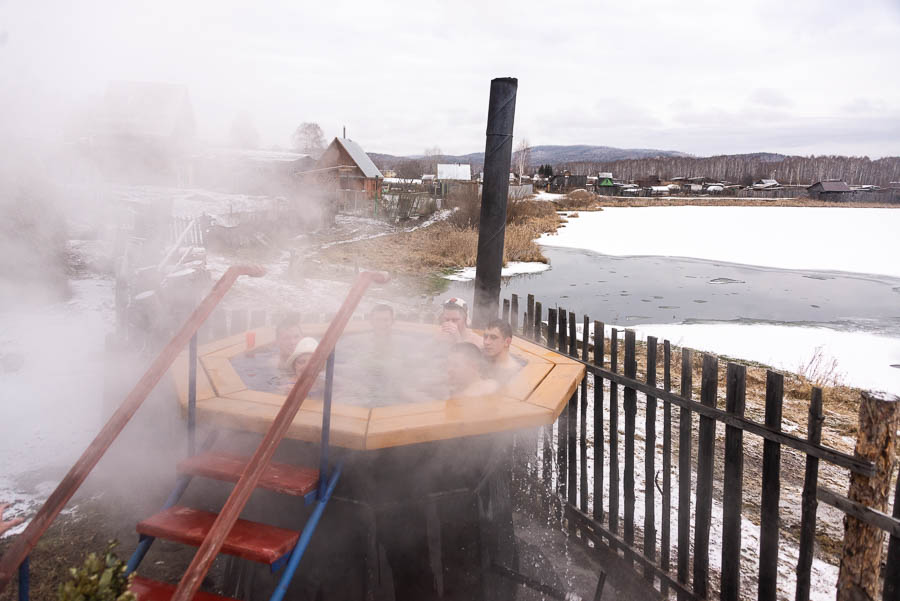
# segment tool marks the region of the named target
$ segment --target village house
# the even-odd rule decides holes
[[[351,139],[335,137],[331,143],[320,157],[311,173],[330,174],[327,179],[333,182],[342,196],[362,196],[367,200],[375,199],[380,193],[381,181],[385,178],[369,157],[359,145]]]
[[[815,183],[807,188],[810,198],[822,200],[844,200],[852,191],[850,187],[844,182],[840,180],[827,180]]]

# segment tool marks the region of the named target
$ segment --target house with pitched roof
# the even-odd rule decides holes
[[[378,196],[384,176],[359,144],[348,138],[335,137],[320,157],[312,171],[320,173],[331,173],[329,179],[335,182],[338,190],[355,193],[347,196],[357,196],[361,194],[368,200],[374,199]]]

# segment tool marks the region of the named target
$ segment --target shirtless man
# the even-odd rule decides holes
[[[467,324],[468,315],[466,302],[461,299],[457,298],[450,298],[443,304],[441,313],[438,318],[438,323],[442,338],[453,343],[470,342],[476,345],[480,341],[477,336],[469,331]]]
[[[293,371],[290,359],[297,345],[303,336],[299,315],[294,312],[285,316],[276,326],[275,332],[276,336],[276,343],[278,350],[278,367],[285,371],[291,372]]]
[[[509,350],[512,339],[512,329],[509,323],[500,319],[496,319],[488,324],[483,333],[483,351],[487,364],[486,375],[503,384],[523,367],[510,355]]]
[[[496,391],[500,387],[496,381],[483,378],[482,373],[483,356],[477,346],[468,342],[461,342],[453,346],[448,357],[446,369],[451,397],[457,398],[487,395]]]
[[[369,312],[368,319],[371,324],[373,333],[381,342],[385,342],[390,337],[394,320],[394,312],[391,306],[386,304],[378,304]]]

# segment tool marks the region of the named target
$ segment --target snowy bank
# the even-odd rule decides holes
[[[501,277],[509,277],[514,275],[531,274],[542,272],[550,268],[548,264],[537,262],[509,262],[506,267],[502,267]],[[456,281],[470,281],[475,279],[476,271],[476,267],[466,267],[452,273],[444,276],[446,279]]]
[[[655,336],[660,340],[667,339],[676,345],[762,363],[782,370],[797,371],[809,362],[819,348],[825,362],[836,361],[836,374],[842,383],[857,387],[900,393],[900,369],[891,366],[900,363],[900,339],[864,332],[839,331],[822,327],[808,327],[766,324],[707,323],[703,324],[644,324],[633,327],[639,337]]]
[[[897,259],[896,237],[900,227],[900,210],[862,208],[753,207],[677,206],[676,207],[606,208],[601,212],[582,213],[579,219],[570,221],[555,234],[545,234],[537,240],[542,245],[585,249],[609,255],[624,256],[645,255],[683,257],[786,269],[837,271],[884,275],[900,277],[900,263]]]

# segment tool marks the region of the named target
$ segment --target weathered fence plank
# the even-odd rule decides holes
[[[660,567],[667,572],[670,568],[671,524],[671,419],[671,402],[664,399],[663,408],[664,413],[663,420],[663,445],[662,468],[663,472],[662,493],[662,509],[660,539]],[[663,351],[664,358],[663,387],[666,392],[671,392],[671,348],[669,340],[664,340]],[[661,583],[661,592],[664,597],[668,597],[668,586],[664,579]]]
[[[541,344],[543,339],[543,334],[542,329],[543,324],[542,317],[542,302],[536,302],[534,306],[534,320],[532,334],[532,338],[536,343]]]
[[[892,535],[889,540],[888,551],[885,565],[884,584],[882,596],[883,601],[900,601],[900,535],[896,536]],[[893,510],[892,514],[895,519],[900,520],[900,473],[897,474]]]
[[[568,453],[568,404],[561,413],[557,421],[557,452],[559,464],[557,490],[561,499],[565,501],[568,497],[568,470],[570,469]],[[557,335],[558,351],[565,355],[568,349],[567,336],[567,312],[559,307],[557,316],[558,331]]]
[[[656,398],[651,395],[646,395],[645,425],[644,477],[645,481],[643,534],[644,538],[643,549],[644,555],[649,561],[654,561],[656,557],[655,549],[656,539],[655,516],[655,484],[656,414],[657,405]],[[648,335],[646,353],[646,380],[648,385],[656,387],[657,339]],[[653,581],[653,571],[645,567],[644,575],[647,580]]]
[[[708,597],[709,565],[709,540],[711,520],[713,474],[714,470],[715,436],[716,423],[714,419],[701,415],[699,424],[697,474],[693,576],[693,591],[701,598]],[[716,356],[704,355],[701,379],[701,404],[715,408],[717,397],[717,386],[718,361]]]
[[[619,466],[618,443],[618,385],[610,381],[609,426],[609,519],[610,531],[618,535],[619,529]],[[618,371],[618,333],[617,328],[611,328],[610,355],[610,370],[614,373]]]
[[[743,430],[732,426],[726,426],[723,495],[723,527],[720,599],[724,601],[737,601],[740,596],[741,517],[743,490]],[[746,366],[728,363],[726,374],[726,412],[743,416],[745,409],[746,383]]]
[[[568,500],[570,504],[576,505],[578,496],[577,443],[578,395],[577,389],[569,400],[567,411],[567,442],[568,446],[567,455],[569,465],[568,480]],[[577,358],[577,334],[575,314],[569,311],[568,317],[569,331],[568,339],[569,343],[568,355]]]
[[[592,375],[594,388],[593,402],[593,440],[594,462],[593,510],[592,515],[599,523],[603,518],[603,505],[602,501],[604,478],[603,472],[604,468],[604,395],[602,378]],[[604,352],[605,342],[603,322],[594,321],[594,352],[593,363],[602,367],[604,364]]]
[[[776,442],[764,440],[762,475],[762,485],[760,505],[760,540],[759,555],[758,600],[775,599],[778,574],[777,570],[780,520],[779,515],[780,490],[781,446]],[[766,381],[765,424],[772,429],[781,429],[783,400],[783,375],[768,370]]]
[[[690,408],[681,407],[679,418],[679,450],[678,461],[679,469],[678,514],[677,573],[678,581],[684,585],[688,584],[690,557],[691,480],[692,462],[692,420]],[[686,399],[692,399],[692,353],[690,349],[683,348],[681,362],[681,396]]]
[[[587,391],[588,375],[586,371],[582,380],[580,394],[579,443],[580,447],[579,466],[580,481],[579,486],[579,506],[582,512],[588,512],[588,491],[587,432]],[[589,348],[590,344],[589,333],[589,319],[586,314],[583,318],[582,353],[582,360],[585,362],[589,361]]]
[[[510,304],[510,311],[509,322],[511,326],[514,333],[518,332],[518,321],[519,317],[518,296],[517,294],[512,294]]]
[[[811,571],[815,540],[815,527],[817,508],[816,492],[818,477],[819,459],[807,454],[806,461],[804,483],[801,498],[801,516],[796,586],[795,601],[809,601]],[[813,387],[808,417],[807,438],[809,443],[817,445],[821,442],[821,431],[824,418],[822,411],[822,393],[821,389]]]
[[[633,388],[625,386],[624,392],[623,405],[625,417],[624,478],[623,482],[624,502],[624,538],[627,544],[634,545],[634,519],[635,497],[634,462],[636,407],[636,392]],[[635,335],[634,330],[625,330],[625,345],[624,372],[625,376],[632,379],[636,378]],[[653,485],[651,481],[647,486]]]
[[[533,294],[528,294],[526,302],[526,317],[523,324],[523,330],[522,334],[524,338],[532,338],[532,329],[534,322],[535,302],[535,298]]]

